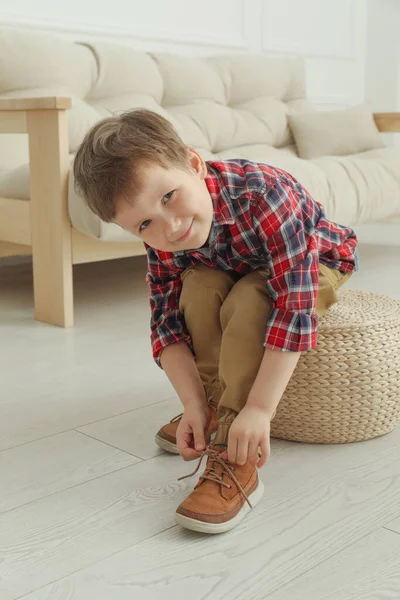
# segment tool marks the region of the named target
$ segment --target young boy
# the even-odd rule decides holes
[[[177,509],[176,521],[183,526],[201,532],[218,533],[232,529],[261,498],[264,489],[256,471],[267,462],[270,452],[270,423],[301,353],[316,346],[318,320],[337,299],[337,290],[357,268],[357,240],[353,230],[327,220],[323,209],[292,176],[280,169],[242,159],[205,162],[195,150],[185,145],[167,120],[151,111],[135,110],[97,123],[83,141],[76,155],[74,170],[76,184],[92,211],[104,221],[116,223],[142,239],[147,250],[151,316],[151,336],[154,359],[165,370],[183,405],[185,412],[157,432],[156,441],[164,449],[180,453],[184,460],[200,459],[196,473],[205,454],[208,458],[206,468],[194,490]],[[210,445],[210,436],[215,433],[214,443]]]

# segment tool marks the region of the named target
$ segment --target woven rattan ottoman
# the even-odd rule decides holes
[[[339,302],[331,307],[319,323],[317,347],[302,354],[271,423],[271,437],[301,442],[330,444],[363,441],[385,434],[393,430],[400,421],[400,302],[384,295],[343,288],[339,294]]]

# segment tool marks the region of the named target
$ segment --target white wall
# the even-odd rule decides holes
[[[366,98],[374,111],[381,112],[393,112],[400,111],[400,0],[368,0],[368,35],[365,82]],[[385,143],[400,146],[400,136],[396,134],[385,134]]]
[[[400,48],[400,0],[368,0],[368,19],[369,23],[368,32],[367,57],[366,86],[366,98],[371,104],[374,111],[394,111],[399,108],[399,70]]]
[[[364,0],[204,0],[197,2],[185,0],[77,0],[0,0],[0,24],[30,26],[45,30],[54,30],[72,38],[104,37],[130,43],[139,49],[204,54],[251,51],[274,55],[299,54],[306,58],[309,98],[322,108],[340,108],[363,100],[365,91],[365,67],[368,3]]]

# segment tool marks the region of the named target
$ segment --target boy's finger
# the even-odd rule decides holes
[[[262,454],[260,459],[257,464],[257,468],[261,468],[265,465],[267,461],[267,457],[263,454]]]
[[[178,449],[184,449],[186,448],[193,447],[193,440],[192,433],[190,432],[184,432],[180,433],[178,429],[176,436]]]
[[[196,449],[188,448],[184,448],[180,453],[182,457],[185,461],[189,461],[194,460],[200,457],[201,456],[201,452],[194,450]]]
[[[206,446],[204,436],[204,432],[200,429],[196,429],[198,430],[195,430],[193,435],[194,439],[194,443],[195,449],[199,451],[204,450]]]
[[[270,449],[269,445],[267,441],[263,440],[260,445],[261,455],[260,459],[257,464],[257,467],[260,468],[265,465],[269,457]]]
[[[258,448],[259,448],[259,444],[253,440],[252,439],[249,443],[248,452],[248,460],[251,460],[252,462],[256,462],[260,459]]]
[[[247,462],[248,458],[248,444],[247,440],[243,440],[245,441],[238,442],[237,451],[237,465],[238,463],[241,467],[242,466]]]
[[[236,463],[237,455],[237,440],[234,438],[228,440],[228,458],[229,462],[234,463]]]

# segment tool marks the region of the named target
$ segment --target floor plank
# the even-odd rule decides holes
[[[300,600],[370,600],[374,599],[397,600],[400,596],[400,536],[388,531],[383,527],[352,544],[296,579],[288,585],[282,587],[279,591],[268,596],[268,600],[286,600],[291,597]]]
[[[152,458],[163,452],[154,442],[154,437],[158,429],[182,412],[182,404],[176,396],[168,400],[106,419],[77,429],[81,432],[144,459]]]
[[[0,452],[0,513],[48,496],[139,462],[140,458],[133,456],[74,431],[64,433]]]
[[[385,524],[385,526],[387,529],[392,531],[398,534],[400,534],[400,509],[399,512],[399,517]],[[400,598],[400,593],[399,596]]]
[[[161,455],[151,460],[141,462],[9,511],[0,515],[0,600],[14,599],[53,580],[73,572],[142,541],[174,525],[173,514],[185,490],[189,494],[191,481],[178,482],[177,478],[182,474],[182,461],[180,457]]]
[[[27,266],[16,270],[15,276],[2,274],[2,292],[0,298],[0,362],[4,367],[6,375],[1,382],[0,405],[0,450],[12,447],[76,428],[170,398],[176,394],[162,370],[157,367],[151,355],[147,288],[144,280],[145,264],[140,263],[141,269],[137,275],[124,261],[119,266],[105,264],[86,265],[77,274],[75,290],[77,323],[74,329],[68,330],[39,323],[30,318],[30,310],[26,305],[26,298],[31,296],[31,275]],[[103,272],[109,268],[108,276]],[[14,270],[10,267],[2,271]]]

